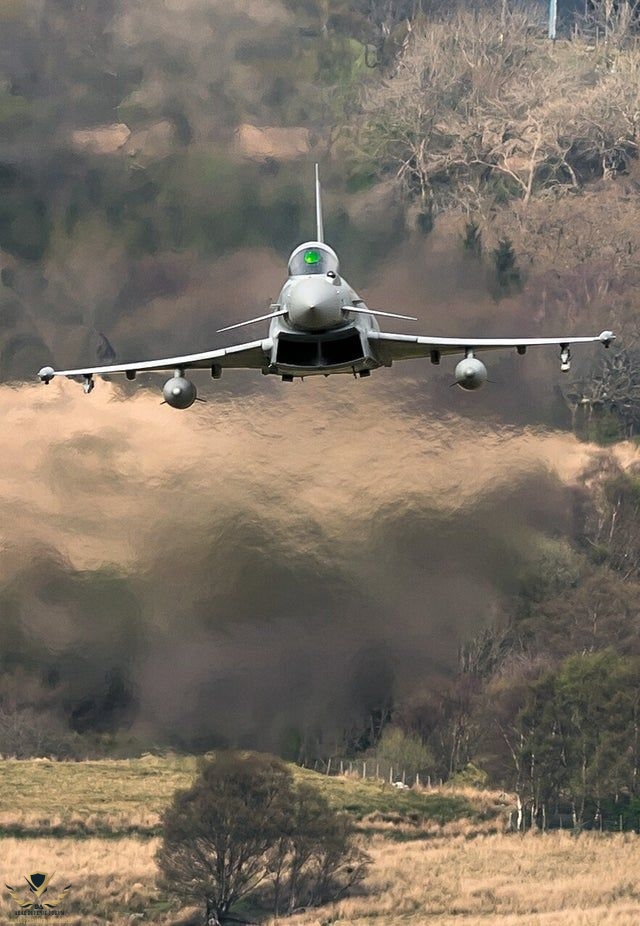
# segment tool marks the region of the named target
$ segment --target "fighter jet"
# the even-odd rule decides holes
[[[319,171],[315,166],[316,238],[296,246],[289,259],[287,279],[269,313],[218,330],[223,332],[264,321],[270,321],[268,337],[194,354],[148,361],[58,371],[48,366],[39,371],[39,379],[47,385],[56,375],[79,380],[88,394],[93,390],[95,375],[124,374],[131,381],[141,372],[171,371],[171,376],[163,386],[165,404],[177,409],[190,408],[197,399],[196,385],[184,375],[191,370],[208,369],[213,379],[219,379],[224,369],[250,369],[281,377],[286,382],[313,375],[350,374],[358,378],[367,377],[375,370],[405,359],[427,358],[436,365],[444,354],[463,355],[455,368],[455,382],[465,390],[477,390],[487,381],[487,368],[476,355],[487,350],[511,348],[523,355],[529,346],[558,345],[561,371],[570,370],[571,344],[599,342],[607,349],[616,336],[608,329],[598,335],[585,337],[515,338],[444,337],[389,333],[380,330],[378,317],[417,321],[413,317],[370,309],[341,274],[337,254],[325,243]]]

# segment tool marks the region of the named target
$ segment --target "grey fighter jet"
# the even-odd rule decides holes
[[[165,404],[178,409],[188,409],[197,399],[196,386],[185,375],[187,370],[208,369],[215,380],[221,376],[223,369],[252,369],[279,376],[288,382],[311,375],[345,373],[360,377],[368,377],[372,371],[408,358],[428,358],[436,365],[444,354],[463,355],[455,369],[455,382],[465,390],[477,390],[487,379],[487,369],[475,354],[486,350],[512,348],[523,355],[529,346],[558,345],[562,372],[570,370],[571,344],[599,342],[608,348],[615,336],[610,330],[588,337],[514,338],[435,337],[389,333],[379,330],[378,317],[417,320],[409,316],[371,310],[341,275],[337,254],[324,242],[321,190],[316,164],[316,239],[302,244],[291,253],[288,265],[288,277],[269,313],[219,330],[226,331],[266,320],[270,321],[268,337],[190,355],[133,363],[117,364],[58,371],[46,366],[38,374],[41,381],[48,384],[57,375],[79,380],[88,394],[93,388],[95,375],[124,373],[131,381],[141,372],[171,371],[172,375],[163,386]]]

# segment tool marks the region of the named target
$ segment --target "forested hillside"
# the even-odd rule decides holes
[[[17,430],[6,450],[18,463],[5,492],[4,517],[16,530],[2,568],[0,752],[82,754],[162,742],[196,749],[220,742],[271,748],[301,762],[371,755],[444,780],[459,775],[516,789],[535,820],[564,808],[583,824],[599,813],[638,815],[640,676],[640,475],[634,449],[640,418],[638,358],[640,53],[635,5],[592,2],[583,17],[568,17],[555,44],[546,39],[544,9],[503,2],[443,4],[426,0],[167,0],[161,4],[125,0],[11,0],[0,8],[0,380]],[[167,446],[149,394],[124,403],[131,387],[105,386],[123,416],[122,432],[107,407],[102,429],[84,417],[75,431],[42,405],[29,433],[33,372],[43,365],[130,359],[193,350],[223,325],[258,314],[277,292],[287,254],[312,228],[311,177],[315,159],[323,166],[329,242],[340,252],[347,277],[392,311],[413,310],[429,333],[593,333],[612,327],[620,338],[607,354],[581,353],[561,385],[555,356],[499,360],[483,406],[461,402],[446,370],[421,379],[415,368],[366,395],[370,433],[358,432],[363,415],[346,393],[331,394],[333,431],[353,453],[348,459],[308,423],[323,414],[311,404],[297,413],[270,385],[232,381],[214,430],[207,418],[190,435],[170,419],[175,447]],[[544,455],[557,431],[584,464],[567,476]],[[177,625],[194,680],[175,672],[176,698],[168,698],[158,678],[172,675]],[[287,442],[287,421],[339,475],[332,479]],[[239,460],[237,483],[215,482],[214,466]],[[245,414],[243,443],[224,429],[233,415]],[[285,683],[293,670],[298,693],[313,675],[313,693],[297,700]],[[293,501],[266,477],[282,473],[283,458]],[[278,654],[261,662],[263,642],[276,636]],[[204,443],[205,429],[220,437],[220,448]],[[287,451],[274,455],[271,427]],[[466,465],[465,448],[487,468]],[[250,446],[263,471],[249,470]]]

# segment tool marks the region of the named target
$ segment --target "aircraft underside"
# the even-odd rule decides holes
[[[381,364],[372,354],[367,340],[355,326],[342,329],[321,335],[303,335],[281,332],[274,338],[270,362],[265,372],[281,375],[285,381],[298,377],[343,373],[366,376]]]

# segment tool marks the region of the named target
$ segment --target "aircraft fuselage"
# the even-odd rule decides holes
[[[367,335],[371,331],[379,331],[378,323],[358,294],[340,274],[337,256],[326,244],[319,242],[307,242],[294,251],[289,262],[289,275],[273,308],[283,313],[272,319],[269,334],[271,345],[270,363],[264,372],[281,375],[286,379],[311,375],[339,373],[366,375],[381,364],[372,352]],[[299,269],[312,272],[294,272]]]

